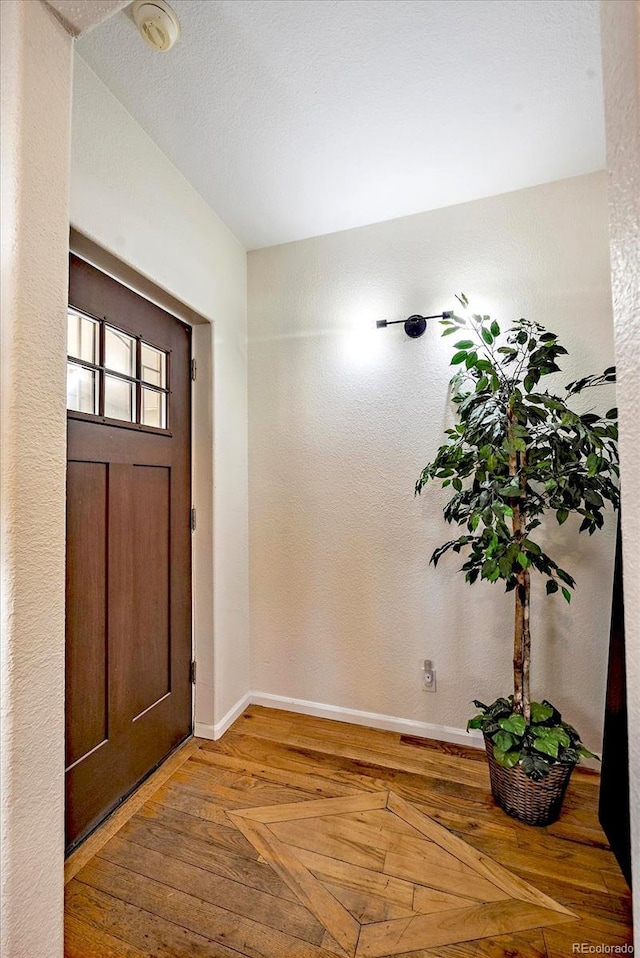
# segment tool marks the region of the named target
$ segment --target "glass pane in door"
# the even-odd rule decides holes
[[[133,378],[136,374],[136,343],[135,339],[112,327],[105,325],[105,359],[104,364],[107,369]]]
[[[143,342],[141,345],[141,379],[145,382],[162,388],[166,388],[166,353]]]
[[[71,310],[68,312],[67,329],[67,352],[69,356],[94,365],[98,365],[98,335],[99,323],[95,320]]]
[[[99,414],[98,405],[97,372],[75,363],[69,362],[67,366],[67,409],[92,414]]]
[[[135,384],[117,377],[105,375],[105,382],[104,413],[105,417],[131,422],[135,421]]]
[[[144,425],[152,426],[163,429],[166,428],[166,394],[142,386],[141,421]]]

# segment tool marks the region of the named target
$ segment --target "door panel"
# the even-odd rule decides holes
[[[68,462],[67,493],[75,508],[68,513],[67,534],[69,560],[67,566],[67,630],[78,639],[67,648],[66,669],[66,766],[70,766],[108,738],[106,601],[107,503],[108,468],[105,463],[85,462]]]
[[[95,409],[96,413],[68,412],[67,669],[67,847],[72,847],[99,823],[191,730],[190,330],[176,319],[72,255],[70,262],[70,304],[81,315],[94,319],[96,348],[70,360],[71,375],[77,375],[70,396],[91,365],[96,391],[81,407]],[[167,428],[151,428],[141,423],[149,408],[164,410],[154,420]],[[108,390],[116,379],[119,391],[131,397],[131,403],[115,403]],[[120,379],[104,370],[105,359]]]
[[[170,607],[170,470],[163,467],[133,466],[129,481],[131,485],[133,522],[130,527],[132,570],[132,586],[137,597],[131,620],[131,636],[128,645],[128,675],[136,678],[129,692],[128,712],[132,720],[169,693],[171,688]]]

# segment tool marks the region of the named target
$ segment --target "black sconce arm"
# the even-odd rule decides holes
[[[441,313],[427,316],[422,316],[418,314],[413,315],[404,320],[397,320],[393,321],[383,320],[379,320],[375,323],[377,328],[384,328],[388,326],[403,323],[406,334],[411,338],[418,338],[424,333],[427,324],[427,320],[434,319],[445,319],[453,317],[453,311],[449,310]]]

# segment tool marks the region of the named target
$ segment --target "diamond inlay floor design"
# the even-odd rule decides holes
[[[571,912],[478,851],[389,790],[354,797],[316,800],[228,811],[229,818],[334,939],[333,950],[350,958],[378,958],[553,925],[576,918]]]

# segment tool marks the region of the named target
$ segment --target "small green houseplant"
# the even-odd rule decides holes
[[[434,567],[448,550],[467,557],[462,566],[466,581],[502,582],[508,592],[514,592],[515,612],[513,663],[514,693],[487,705],[475,700],[479,712],[467,725],[484,731],[494,797],[507,812],[532,824],[547,824],[557,816],[571,772],[581,757],[596,757],[584,747],[577,732],[548,701],[530,701],[531,634],[530,629],[531,574],[545,576],[547,596],[559,593],[569,603],[575,582],[571,574],[559,566],[536,539],[544,516],[553,513],[561,526],[573,512],[582,516],[581,530],[592,534],[603,526],[606,503],[619,507],[616,408],[603,415],[575,412],[570,403],[577,394],[615,380],[615,367],[570,383],[560,395],[541,386],[544,376],[561,371],[557,361],[567,352],[553,332],[530,320],[519,319],[503,334],[496,320],[476,314],[463,318],[453,315],[442,320],[445,336],[458,334],[451,364],[459,369],[451,381],[457,424],[446,431],[447,439],[415,483],[417,494],[431,481],[439,480],[454,493],[444,508],[445,521],[465,528],[465,533],[439,546],[431,557]],[[469,301],[462,295],[459,300],[466,311]]]

